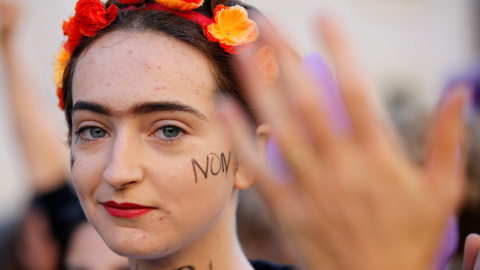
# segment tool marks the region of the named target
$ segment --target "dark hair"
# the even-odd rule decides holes
[[[105,4],[107,8],[114,4],[118,6],[119,10],[117,17],[110,25],[99,31],[94,37],[89,37],[83,36],[79,44],[73,52],[71,58],[66,67],[63,79],[63,99],[65,106],[65,116],[68,124],[69,132],[69,142],[71,142],[72,130],[72,125],[71,112],[73,104],[72,95],[72,88],[73,76],[77,62],[94,42],[107,34],[118,30],[131,31],[153,31],[176,39],[189,45],[193,48],[199,51],[208,58],[213,67],[218,91],[230,95],[238,101],[250,119],[252,123],[256,123],[249,107],[245,100],[244,94],[235,67],[235,61],[234,56],[224,51],[217,43],[209,41],[206,37],[203,32],[202,26],[194,22],[169,12],[154,10],[145,11],[138,9],[126,11],[121,10],[129,6],[114,0],[110,0]],[[210,18],[213,16],[213,11],[218,4],[222,4],[230,6],[241,3],[238,1],[206,0],[202,7],[194,10]],[[257,11],[251,7],[241,4],[249,11]],[[146,0],[145,3],[157,3],[153,0]]]

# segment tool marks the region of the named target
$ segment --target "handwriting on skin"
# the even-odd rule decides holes
[[[75,163],[76,160],[76,156],[72,154],[70,160],[71,169],[73,169],[73,167]]]
[[[71,153],[70,162],[71,168],[72,170],[74,165],[76,160],[76,156],[72,154]],[[77,135],[77,136],[75,140],[75,145],[77,144],[80,137],[80,135]]]
[[[191,159],[194,173],[195,177],[195,183],[199,182],[198,181],[198,177],[197,168],[206,180],[208,177],[209,173],[214,176],[218,175],[221,172],[226,174],[227,176],[230,163],[231,151],[228,151],[228,160],[223,152],[220,155],[213,153],[208,154],[206,157],[206,163],[203,167],[197,160],[193,158]]]

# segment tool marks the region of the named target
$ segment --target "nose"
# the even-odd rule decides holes
[[[143,170],[141,164],[141,142],[134,136],[125,133],[123,134],[119,134],[114,138],[112,147],[110,151],[110,155],[108,163],[103,173],[103,180],[116,189],[121,189],[133,184],[141,182],[143,178]]]

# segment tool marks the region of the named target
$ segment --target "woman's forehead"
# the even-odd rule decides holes
[[[206,57],[192,47],[182,42],[166,36],[149,32],[135,33],[118,31],[109,34],[97,40],[79,60],[76,66],[73,81],[73,103],[79,100],[86,100],[95,102],[106,103],[113,107],[128,107],[134,103],[163,100],[176,100],[197,106],[206,103],[212,103],[212,94],[216,86],[211,66]]]

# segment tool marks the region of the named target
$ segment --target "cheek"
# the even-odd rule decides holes
[[[72,181],[74,185],[82,205],[91,201],[95,190],[100,184],[102,180],[102,176],[103,172],[102,167],[103,161],[102,163],[103,157],[98,155],[87,155],[80,153],[75,155],[75,163],[72,169]]]
[[[170,202],[179,207],[187,207],[188,203],[188,209],[205,209],[206,206],[217,207],[223,207],[230,196],[233,187],[234,175],[234,163],[232,155],[227,152],[218,152],[218,154],[205,154],[187,158],[180,158],[175,162],[163,162],[160,167],[157,165],[151,174],[156,180],[154,181],[155,189],[161,192],[166,202]]]

